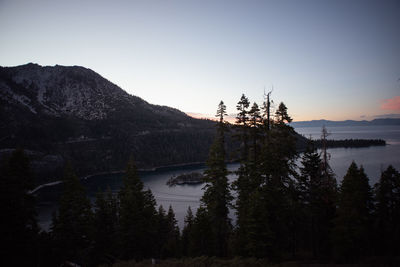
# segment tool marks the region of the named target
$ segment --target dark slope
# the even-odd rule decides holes
[[[119,170],[123,169],[129,157],[133,156],[140,168],[149,168],[165,165],[205,161],[214,133],[213,122],[191,118],[179,110],[163,106],[152,105],[138,97],[130,95],[92,70],[77,66],[69,67],[60,66],[44,67],[34,64],[15,67],[0,67],[0,147],[3,155],[8,153],[9,149],[20,147],[30,150],[35,162],[35,168],[40,170],[42,165],[47,167],[42,169],[46,176],[57,175],[65,162],[70,160],[80,175]],[[50,157],[59,160],[50,164],[46,160]],[[54,166],[51,171],[48,165]]]

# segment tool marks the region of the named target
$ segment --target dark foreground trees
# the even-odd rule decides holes
[[[228,218],[229,209],[232,198],[229,188],[228,177],[227,179],[228,172],[226,168],[225,157],[225,136],[226,126],[224,121],[224,117],[226,114],[226,107],[222,101],[221,101],[218,107],[217,114],[218,120],[215,141],[211,147],[209,157],[207,163],[208,167],[204,173],[206,184],[204,194],[201,200],[201,204],[205,210],[205,215],[210,225],[211,235],[206,236],[211,240],[211,255],[220,256],[226,256],[228,252],[228,243],[231,232],[231,224],[229,216]]]
[[[312,251],[312,255],[317,259],[324,261],[329,259],[330,255],[332,240],[332,232],[333,220],[335,217],[337,191],[335,179],[330,171],[325,170],[330,168],[321,158],[311,139],[306,150],[303,154],[301,161],[300,174],[297,178],[297,191],[300,210],[301,224],[300,228],[304,230],[300,235],[300,240],[302,240],[299,245],[304,249]]]
[[[81,184],[78,177],[74,173],[71,166],[69,164],[66,168],[63,181],[64,186],[64,190],[59,202],[58,212],[54,214],[51,229],[51,234],[54,246],[54,253],[57,259],[61,261],[67,261],[78,262],[82,264],[88,264],[90,257],[90,249],[93,236],[93,215],[90,202],[86,195],[84,187]]]
[[[27,266],[58,266],[67,260],[85,266],[110,265],[119,260],[147,260],[151,258],[161,259],[187,257],[210,257],[227,258],[236,256],[259,258],[263,262],[299,261],[355,263],[375,261],[398,265],[398,245],[400,241],[400,175],[391,165],[383,172],[379,181],[372,190],[364,170],[352,162],[338,189],[334,175],[329,166],[326,146],[317,151],[312,140],[300,160],[295,144],[295,132],[288,124],[291,119],[283,102],[276,108],[275,117],[271,118],[269,98],[262,106],[269,108],[262,113],[256,104],[250,105],[248,99],[243,95],[238,104],[239,113],[234,131],[240,163],[236,181],[231,185],[228,179],[229,173],[226,166],[225,138],[230,127],[224,121],[226,106],[221,102],[218,107],[217,115],[219,119],[214,143],[210,150],[205,179],[207,183],[199,208],[195,210],[188,209],[183,230],[179,231],[172,206],[167,211],[161,206],[157,209],[155,200],[150,190],[146,189],[139,177],[134,162],[130,160],[123,178],[123,184],[119,192],[99,192],[92,204],[87,197],[84,188],[70,166],[65,170],[64,191],[60,199],[58,212],[54,216],[51,232],[38,234],[31,190],[32,186],[28,158],[18,149],[1,167],[1,209],[3,217],[2,238],[2,256],[12,255],[13,262],[7,265]],[[237,220],[235,224],[231,225],[230,209],[235,209]],[[325,128],[321,144],[328,134]]]
[[[340,261],[347,262],[357,262],[360,258],[368,256],[372,251],[372,246],[370,237],[372,232],[372,216],[373,206],[372,191],[367,177],[362,167],[358,168],[354,161],[350,166],[340,186],[340,192],[338,201],[337,216],[335,220],[335,225],[333,233],[335,258]]]
[[[386,260],[391,259],[394,255],[398,255],[399,251],[398,249],[400,240],[400,173],[391,166],[389,166],[381,175],[379,182],[374,186],[376,206],[374,214],[374,225],[376,237],[374,240],[377,254]]]
[[[39,236],[38,234],[39,230],[36,221],[36,217],[34,197],[29,193],[33,188],[33,177],[31,172],[29,159],[22,149],[16,149],[8,159],[3,159],[0,165],[0,209],[1,213],[0,242],[0,254],[2,262],[5,266],[28,266],[32,263],[36,264],[39,261],[38,256],[39,252],[38,247]]]
[[[153,253],[156,230],[155,224],[156,222],[156,202],[150,190],[144,190],[143,183],[138,177],[136,167],[132,159],[128,164],[123,180],[123,185],[119,193],[119,222],[120,226],[119,231],[121,245],[120,248],[120,254],[121,258],[126,259],[132,258],[139,259],[154,257]]]
[[[110,190],[98,193],[93,208],[89,200],[84,193],[84,189],[79,180],[73,173],[71,168],[66,169],[64,181],[64,191],[60,199],[59,210],[53,219],[53,224],[50,232],[52,248],[50,249],[55,256],[52,261],[48,261],[48,265],[55,265],[65,262],[73,262],[80,265],[93,266],[103,263],[111,264],[117,260],[130,259],[142,260],[148,258],[178,257],[180,253],[180,237],[173,211],[171,207],[166,215],[162,207],[156,213],[156,203],[151,191],[144,188],[143,183],[138,176],[135,164],[132,159],[128,164],[123,180],[123,185],[118,194],[113,194]]]

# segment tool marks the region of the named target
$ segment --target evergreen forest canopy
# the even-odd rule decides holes
[[[66,262],[72,262],[84,266],[96,266],[102,264],[111,264],[123,260],[134,260],[178,258],[190,258],[205,256],[227,259],[235,257],[262,259],[268,262],[296,261],[300,262],[373,263],[399,264],[398,247],[400,239],[400,173],[390,165],[382,174],[378,183],[372,188],[363,168],[352,161],[340,185],[336,184],[335,176],[329,165],[327,153],[326,128],[322,130],[321,153],[317,152],[315,143],[310,140],[305,152],[300,155],[296,147],[295,131],[289,124],[292,120],[284,103],[280,103],[275,112],[271,113],[270,93],[261,107],[242,96],[237,104],[238,115],[233,129],[225,124],[226,107],[222,101],[218,104],[215,140],[210,149],[204,179],[206,183],[200,206],[195,213],[188,207],[184,228],[180,232],[172,207],[158,207],[151,191],[145,189],[140,179],[133,158],[127,165],[122,187],[116,196],[109,191],[98,193],[96,200],[92,205],[72,167],[68,166],[64,172],[64,192],[60,198],[58,211],[54,214],[50,233],[40,232],[36,222],[33,197],[29,192],[33,187],[28,158],[22,150],[16,150],[2,166],[1,175],[1,209],[3,216],[1,256],[15,266],[56,266]],[[236,152],[240,160],[240,166],[236,173],[237,178],[233,184],[228,183],[226,140],[230,135],[237,142]],[[237,219],[235,226],[228,215],[230,209],[234,209]],[[301,156],[299,167],[295,162]]]

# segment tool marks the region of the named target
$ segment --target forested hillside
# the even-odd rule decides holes
[[[138,97],[129,94],[91,70],[79,66],[67,67],[62,66],[44,67],[34,64],[15,67],[0,67],[0,155],[9,155],[12,149],[20,147],[26,150],[33,161],[35,173],[40,173],[42,177],[60,177],[66,161],[73,163],[79,176],[100,172],[122,170],[130,155],[134,155],[139,168],[150,168],[172,164],[196,162],[204,162],[214,135],[213,121],[195,119],[178,110],[164,106],[152,105]]]

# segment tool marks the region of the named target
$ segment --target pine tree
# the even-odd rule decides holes
[[[289,177],[296,174],[295,167],[295,159],[297,158],[296,141],[294,129],[289,124],[292,120],[287,113],[287,108],[282,102],[275,114],[276,119],[273,123],[270,132],[264,136],[266,137],[261,155],[262,157],[261,168],[263,171],[265,183],[274,183],[283,185],[287,187],[291,182]],[[275,179],[275,181],[271,180]]]
[[[96,260],[98,264],[102,263],[106,263],[110,264],[116,259],[117,253],[117,237],[118,224],[117,203],[116,199],[112,193],[109,187],[106,192],[98,192],[96,198],[94,210],[94,252],[92,257]]]
[[[201,201],[205,208],[210,219],[213,236],[215,244],[213,255],[219,256],[223,256],[227,255],[228,245],[228,241],[231,230],[230,220],[228,216],[230,203],[231,203],[232,197],[230,193],[228,180],[227,178],[228,172],[226,168],[225,159],[224,136],[226,128],[224,121],[224,115],[226,115],[226,107],[222,101],[221,101],[218,107],[217,114],[216,116],[219,117],[219,121],[217,125],[217,132],[215,140],[211,148],[207,164],[208,168],[204,171],[206,184],[204,194]]]
[[[137,174],[137,170],[133,160],[130,160],[127,167],[126,172],[123,178],[123,185],[119,193],[119,217],[120,227],[119,231],[120,235],[120,250],[122,259],[139,259],[148,258],[154,256],[156,232],[156,222],[157,220],[155,207],[156,203],[154,198],[150,190],[144,190],[142,181],[139,178]]]
[[[156,216],[156,223],[157,227],[156,234],[157,237],[155,246],[157,251],[157,258],[164,258],[163,253],[164,245],[166,244],[168,236],[168,230],[169,232],[167,219],[166,217],[166,213],[162,205],[160,205]]]
[[[190,206],[189,205],[184,221],[184,227],[182,233],[182,252],[183,256],[189,257],[193,257],[195,254],[193,249],[194,247],[193,243],[194,241],[193,233],[194,217]]]
[[[245,256],[249,255],[248,236],[249,212],[252,208],[250,203],[251,195],[259,186],[261,182],[259,167],[259,159],[260,147],[262,136],[262,119],[258,105],[254,103],[248,113],[249,116],[247,130],[249,134],[248,141],[249,139],[249,147],[246,156],[242,161],[242,163],[238,171],[238,179],[233,183],[234,188],[238,193],[236,204],[237,223],[235,239],[235,248],[238,254]]]
[[[36,264],[37,250],[37,242],[39,229],[37,225],[35,207],[34,197],[30,192],[33,188],[33,176],[30,167],[30,163],[29,159],[22,149],[17,149],[12,153],[10,157],[0,164],[0,194],[1,198],[0,203],[0,208],[2,216],[0,255],[2,259],[2,263],[8,266],[24,266]]]
[[[240,149],[239,150],[240,158],[240,162],[243,163],[247,161],[249,148],[248,145],[249,135],[248,131],[249,125],[249,118],[248,114],[249,112],[248,110],[250,103],[247,97],[243,94],[242,95],[240,100],[237,104],[237,109],[238,113],[236,117],[236,121],[235,124],[236,128],[236,132],[235,136],[236,138],[239,142]]]
[[[197,210],[194,220],[193,227],[192,238],[191,242],[193,250],[194,256],[215,255],[215,248],[217,243],[214,230],[212,228],[214,226],[211,221],[209,213],[204,206],[200,206]]]
[[[249,198],[251,190],[249,172],[249,123],[248,110],[250,103],[246,96],[243,94],[237,105],[237,109],[238,113],[236,119],[236,126],[235,124],[236,134],[235,136],[239,143],[240,165],[236,173],[238,177],[232,185],[232,186],[237,193],[236,203],[235,204],[237,219],[235,233],[235,250],[240,255],[246,255],[245,250],[245,245],[247,242],[247,231],[246,227],[247,213],[249,209]]]
[[[287,113],[287,108],[282,102],[275,114],[275,120],[272,124],[270,129],[264,134],[265,140],[262,147],[259,170],[262,178],[255,187],[260,187],[260,191],[256,194],[264,201],[265,210],[264,219],[268,223],[268,227],[264,227],[265,231],[262,235],[271,239],[265,240],[271,249],[269,257],[278,259],[284,254],[295,253],[297,239],[296,235],[296,192],[293,179],[296,175],[295,162],[297,155],[295,140],[295,134],[293,128],[286,124],[292,120]],[[251,227],[261,229],[263,228],[256,225]],[[251,221],[257,222],[257,218],[251,218]]]
[[[302,157],[301,175],[297,176],[297,191],[299,195],[299,202],[301,206],[301,217],[308,219],[303,221],[301,233],[303,242],[302,245],[307,248],[311,248],[314,257],[322,260],[329,258],[330,252],[330,239],[333,221],[335,215],[336,201],[336,182],[332,182],[335,180],[332,176],[326,177],[327,172],[323,169],[328,166],[328,163],[323,164],[319,154],[313,144],[312,140],[309,140],[309,144]]]
[[[376,204],[375,221],[376,232],[377,236],[376,241],[376,251],[378,251],[378,255],[388,258],[393,258],[398,256],[398,248],[400,241],[400,173],[397,171],[390,165],[381,175],[379,182],[374,186]]]
[[[241,250],[245,252],[244,256],[247,256],[259,258],[276,258],[276,254],[274,256],[273,241],[276,238],[271,230],[269,222],[269,208],[264,198],[265,193],[261,191],[265,188],[258,188],[252,192],[250,196],[248,209],[248,216],[246,222],[246,242],[242,244],[245,247]]]
[[[371,214],[373,207],[372,191],[368,182],[368,178],[364,172],[363,168],[358,168],[353,161],[343,179],[340,187],[337,214],[333,235],[335,254],[336,259],[340,261],[351,262],[358,261],[362,256],[367,256],[370,251],[369,233],[371,230]]]
[[[179,229],[177,225],[177,220],[176,220],[174,212],[171,206],[170,206],[167,213],[166,218],[167,228],[167,232],[166,241],[163,246],[162,253],[163,258],[169,258],[176,257],[180,256],[179,245],[180,247],[180,234]]]
[[[252,145],[251,146],[250,161],[253,162],[254,166],[258,165],[259,144],[261,136],[261,131],[260,127],[262,124],[262,118],[260,112],[260,110],[257,104],[258,103],[253,103],[253,104],[248,114],[249,114],[249,124],[250,128]]]
[[[86,195],[85,190],[79,179],[74,173],[71,166],[68,164],[65,170],[63,181],[64,190],[60,199],[58,211],[53,217],[51,232],[55,245],[56,253],[61,261],[68,260],[80,264],[88,264],[89,259],[93,233],[92,231],[93,225],[93,215],[90,202]]]
[[[286,106],[282,101],[279,105],[278,109],[277,109],[275,114],[276,120],[277,123],[280,124],[288,123],[292,122],[292,118],[288,115],[287,111],[287,107]]]

